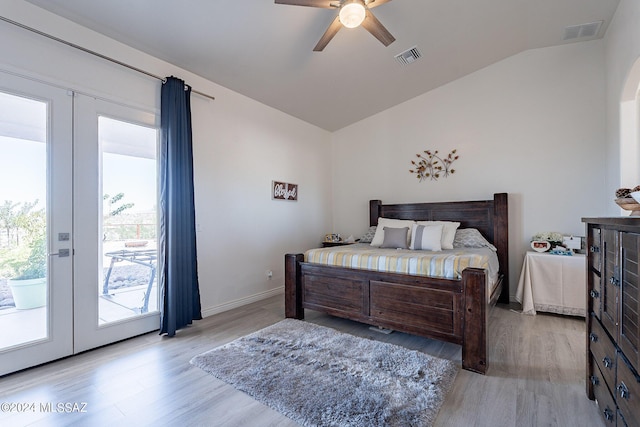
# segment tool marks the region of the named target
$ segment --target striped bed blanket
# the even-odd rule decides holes
[[[348,245],[308,250],[305,254],[305,261],[310,263],[351,268],[425,276],[441,277],[451,279],[460,279],[464,269],[468,267],[487,269],[489,274],[488,285],[495,282],[499,271],[498,262],[495,252],[488,248],[468,248],[445,250],[437,252],[417,250],[387,249],[372,247],[368,244],[353,244]]]

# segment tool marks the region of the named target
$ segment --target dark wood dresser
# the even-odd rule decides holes
[[[607,426],[640,426],[640,378],[638,374],[640,365],[639,343],[640,339],[640,280],[640,217],[616,217],[612,218],[585,218],[588,255],[587,260],[587,306],[586,389],[588,397],[596,401]]]

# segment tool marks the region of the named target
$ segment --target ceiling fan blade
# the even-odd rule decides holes
[[[391,34],[373,14],[371,11],[367,10],[365,19],[362,23],[362,26],[381,42],[385,47],[388,46],[396,40]]]
[[[338,15],[332,22],[316,45],[313,50],[318,52],[323,50],[340,29],[342,26]]]
[[[335,8],[330,4],[334,1],[326,0],[275,0],[275,4],[282,4],[289,5],[304,6],[322,8]]]
[[[392,0],[368,0],[370,1],[366,2],[366,6],[369,8],[373,8],[389,2]]]

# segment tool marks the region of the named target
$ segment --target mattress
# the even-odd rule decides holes
[[[384,249],[373,247],[368,244],[354,244],[324,248],[309,249],[305,254],[305,262],[333,266],[413,275],[439,277],[450,279],[461,279],[464,268],[471,267],[486,269],[488,273],[487,296],[489,298],[497,281],[499,269],[498,259],[495,251],[488,248],[460,248],[435,252],[431,251],[395,249]]]

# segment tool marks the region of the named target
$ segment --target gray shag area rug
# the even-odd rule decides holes
[[[291,319],[286,319],[278,323],[193,358],[191,363],[305,426],[431,426],[435,420],[439,409],[454,380],[459,368],[456,363],[390,344],[353,336],[307,322]]]

